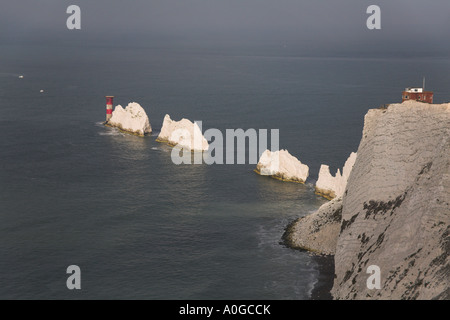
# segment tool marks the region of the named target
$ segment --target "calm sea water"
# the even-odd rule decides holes
[[[307,253],[289,249],[280,244],[284,228],[289,222],[318,208],[325,200],[313,194],[313,186],[321,163],[328,163],[333,171],[342,166],[350,152],[357,150],[367,109],[399,101],[404,87],[422,84],[422,76],[426,76],[428,89],[435,91],[435,102],[450,101],[450,60],[300,58],[278,53],[200,50],[131,48],[15,46],[1,46],[0,57],[0,298],[235,299],[308,299],[319,275],[317,262]],[[233,129],[237,128],[280,129],[280,146],[310,166],[310,181],[305,185],[282,182],[254,174],[254,165],[173,165],[170,157],[171,147],[154,142],[166,112],[174,119],[186,118],[203,121],[203,128]],[[155,134],[144,138],[127,135],[101,125],[105,115],[105,95],[115,95],[115,104],[141,103],[148,115]],[[80,266],[82,275],[82,291],[69,291],[66,287],[66,267],[74,264]]]

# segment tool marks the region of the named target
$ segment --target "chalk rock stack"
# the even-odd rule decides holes
[[[305,182],[309,174],[309,167],[306,165],[301,163],[297,158],[293,156],[286,150],[280,150],[273,152],[269,150],[265,150],[260,158],[255,171],[259,174],[273,177],[285,181],[289,181],[303,183]]]
[[[351,171],[356,160],[357,154],[352,152],[346,162],[341,173],[338,168],[336,175],[332,176],[330,173],[329,166],[327,165],[321,165],[319,173],[319,177],[315,187],[316,193],[321,195],[328,199],[332,199],[338,197],[342,197],[345,191],[348,179]]]
[[[129,103],[125,109],[121,105],[117,105],[115,109],[112,113],[112,117],[110,119],[107,124],[112,127],[116,127],[124,131],[141,136],[153,132],[147,115],[145,111],[138,103],[133,102]]]
[[[209,147],[208,141],[204,137],[199,126],[189,120],[184,118],[179,121],[172,120],[168,114],[166,114],[163,123],[161,131],[157,139],[158,142],[165,142],[173,146],[177,146],[193,151],[207,151]]]

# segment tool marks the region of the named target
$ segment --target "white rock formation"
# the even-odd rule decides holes
[[[330,174],[329,166],[322,164],[320,168],[318,181],[316,183],[315,188],[317,193],[323,196],[328,199],[332,199],[336,197],[342,197],[345,191],[348,179],[350,175],[352,169],[357,157],[357,153],[352,152],[346,162],[344,166],[342,172],[342,176],[339,168],[337,171],[335,177]]]
[[[163,123],[161,131],[157,139],[158,142],[166,142],[173,146],[177,145],[177,146],[188,149],[194,151],[207,151],[209,147],[208,141],[203,137],[201,130],[198,125],[185,118],[179,121],[172,120],[168,114],[166,114]]]
[[[256,172],[262,175],[267,175],[281,180],[297,182],[304,183],[309,175],[309,167],[306,165],[301,163],[297,158],[293,156],[286,150],[281,150],[273,152],[266,150],[261,156],[258,163],[256,168]]]
[[[284,243],[292,248],[305,250],[319,254],[331,255],[335,254],[336,246],[340,229],[342,217],[342,198],[336,198],[325,203],[315,212],[300,218],[295,221],[288,226],[283,236]]]
[[[288,245],[321,253],[335,253],[335,276],[332,294],[334,299],[450,299],[450,145],[450,104],[435,105],[412,101],[407,101],[401,104],[392,104],[386,109],[372,109],[366,114],[362,140],[358,149],[358,155],[348,181],[347,190],[342,199],[337,198],[320,207],[317,212],[299,219],[287,228],[285,239]],[[367,273],[369,266],[378,266],[380,271],[380,289],[370,289],[367,285],[370,274]],[[340,214],[342,221],[337,223]]]
[[[365,117],[363,135],[358,151],[358,157],[353,168],[343,200],[342,223],[337,243],[335,259],[335,278],[332,293],[335,299],[449,299],[450,259],[450,104],[429,104],[412,101],[407,101],[401,104],[392,104],[386,109],[377,109],[369,110]],[[367,284],[367,268],[373,264],[380,268],[380,289],[368,289]]]
[[[133,102],[129,103],[125,109],[121,105],[117,105],[112,113],[112,116],[108,122],[107,125],[118,128],[124,131],[138,135],[143,136],[148,133],[152,132],[151,126],[147,115],[145,111],[138,103]]]

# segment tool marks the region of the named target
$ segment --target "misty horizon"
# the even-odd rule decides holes
[[[446,38],[450,25],[450,4],[447,0],[430,3],[403,0],[392,3],[388,1],[364,2],[353,0],[312,2],[288,0],[276,1],[263,0],[221,1],[190,0],[184,1],[134,1],[130,3],[103,0],[92,3],[85,1],[58,2],[53,0],[45,0],[38,3],[28,0],[5,3],[0,14],[0,43],[4,45],[16,44],[25,45],[65,46],[164,47],[181,46],[185,48],[209,48],[219,50],[227,48],[252,48],[256,53],[259,48],[270,48],[279,54],[302,56],[449,56],[450,46]],[[67,15],[66,10],[71,3],[81,7],[81,30],[68,30],[66,26]],[[367,15],[366,10],[371,3],[381,7],[381,30],[368,30],[366,26]]]

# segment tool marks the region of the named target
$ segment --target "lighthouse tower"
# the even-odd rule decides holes
[[[112,116],[113,104],[113,100],[114,96],[106,96],[106,122],[108,122]]]

